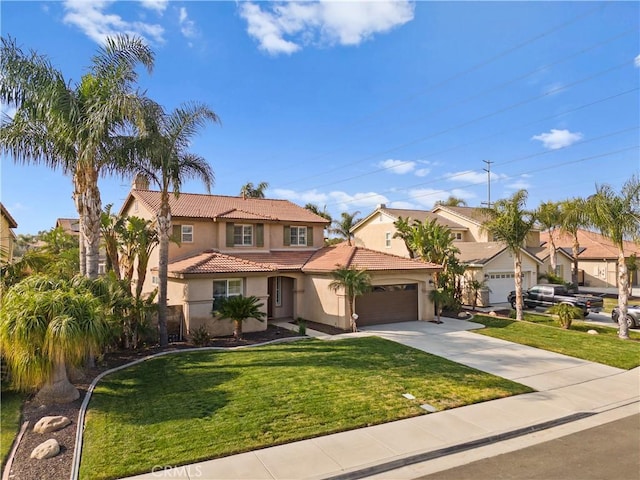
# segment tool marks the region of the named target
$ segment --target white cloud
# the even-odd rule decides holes
[[[506,184],[505,186],[507,189],[518,190],[524,189],[526,190],[532,187],[531,183],[526,181],[525,179],[521,177],[521,178],[512,182]]]
[[[198,31],[196,27],[195,22],[189,19],[186,7],[181,7],[179,10],[179,22],[182,35],[188,39],[192,39],[198,36]]]
[[[412,161],[407,161],[388,159],[378,163],[379,167],[389,170],[393,173],[401,175],[411,172],[415,169],[416,163]]]
[[[285,3],[279,2],[259,4],[249,2],[241,3],[240,14],[247,22],[249,35],[258,40],[260,48],[273,55],[284,53],[291,54],[310,44],[329,45],[357,45],[378,33],[387,32],[412,20],[414,15],[414,5],[407,0],[349,1],[320,0],[312,2],[295,2]]]
[[[379,204],[385,204],[388,202],[388,198],[375,192],[361,192],[352,195],[341,191],[333,191],[328,194],[333,203],[337,204],[338,210],[343,211],[352,212],[356,210],[361,210],[361,213],[368,214],[368,210],[372,210]]]
[[[97,43],[103,44],[107,37],[118,34],[125,34],[141,36],[147,40],[157,43],[163,43],[164,30],[162,26],[138,21],[126,21],[120,15],[106,13],[107,8],[112,4],[113,0],[94,0],[90,2],[83,0],[67,0],[63,3],[65,11],[64,22],[76,26]]]
[[[160,14],[161,14],[166,10],[169,0],[139,0],[143,7],[148,9],[153,10]]]
[[[428,175],[431,171],[431,169],[429,168],[420,168],[422,169],[418,169],[415,171],[415,175],[419,177],[424,177]]]
[[[552,150],[563,148],[572,145],[583,138],[583,134],[579,132],[573,133],[568,130],[551,129],[549,133],[542,133],[538,135],[534,135],[531,139],[534,140],[538,140],[542,142],[545,148]]]
[[[636,56],[634,60],[634,64],[636,67],[640,68],[640,54]]]
[[[272,193],[273,197],[284,199],[300,203],[326,203],[329,198],[327,194],[319,192],[315,189],[310,191],[302,192],[297,192],[293,190],[285,189],[274,189]]]
[[[470,184],[479,184],[487,182],[487,173],[483,171],[465,170],[467,171],[463,171],[451,173],[447,173],[443,176],[448,179],[447,180],[451,181],[462,182]],[[496,181],[501,179],[506,177],[501,174],[497,174],[496,172],[491,172],[490,176],[492,181]]]

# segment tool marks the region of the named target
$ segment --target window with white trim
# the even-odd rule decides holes
[[[159,285],[159,277],[155,275],[152,275],[151,280],[152,285]]]
[[[253,225],[234,225],[234,246],[249,246],[253,245]]]
[[[385,232],[385,246],[386,248],[390,248],[391,247],[392,233],[390,232]]]
[[[290,246],[307,246],[307,227],[303,226],[290,226]]]
[[[181,242],[184,243],[192,243],[193,241],[193,226],[191,225],[181,225]]]
[[[242,279],[223,279],[219,280],[213,280],[213,298],[223,298],[242,295]]]
[[[455,240],[459,241],[462,240],[462,232],[456,232],[455,235]]]

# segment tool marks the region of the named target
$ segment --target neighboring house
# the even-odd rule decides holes
[[[577,236],[580,248],[578,258],[578,283],[583,286],[600,288],[617,287],[618,269],[617,263],[618,255],[618,248],[608,239],[598,233],[580,229]],[[562,232],[557,232],[554,236],[555,244],[565,252],[572,260],[573,236]],[[624,241],[625,258],[629,258],[633,253],[640,258],[640,246],[636,243],[629,241]],[[540,237],[543,246],[549,241],[549,232],[543,232]],[[637,272],[632,278],[632,286],[638,286],[639,284]],[[571,264],[568,271],[571,272]]]
[[[338,265],[353,266],[370,271],[375,290],[363,297],[356,303],[360,326],[383,321],[428,320],[433,318],[433,307],[428,300],[429,276],[438,266],[361,248],[345,246],[324,247],[323,232],[329,221],[287,200],[262,199],[181,193],[178,198],[170,196],[174,237],[179,243],[169,244],[168,291],[169,305],[182,312],[185,333],[204,325],[212,335],[226,335],[232,332],[231,322],[213,320],[211,313],[216,298],[242,294],[260,298],[269,319],[294,319],[299,317],[345,329],[349,329],[348,308],[345,297],[329,289],[330,274]],[[154,220],[160,205],[160,192],[133,188],[119,213]],[[149,262],[150,269],[142,292],[150,292],[158,286],[158,252],[156,248]],[[248,319],[243,328],[246,332],[264,330],[267,324]]]
[[[57,218],[55,228],[60,228],[66,233],[78,238],[80,234],[79,219],[75,218]]]
[[[400,217],[420,221],[436,219],[438,223],[450,228],[454,239],[454,244],[461,252],[456,256],[466,268],[464,278],[467,283],[472,280],[485,281],[488,288],[479,296],[479,305],[506,303],[509,292],[515,289],[513,262],[513,258],[506,246],[489,238],[489,234],[481,228],[485,218],[482,209],[470,207],[437,206],[431,211],[386,208],[384,204],[376,209],[352,228],[355,245],[408,257],[409,253],[402,239],[393,237],[396,232],[394,222]],[[522,257],[523,288],[527,288],[537,283],[539,273],[545,270],[548,254],[540,248],[540,231],[532,230],[527,238]],[[472,303],[467,291],[464,299],[466,303]]]
[[[18,227],[17,223],[2,203],[0,203],[0,263],[10,263],[13,259],[13,255],[16,239],[16,235],[13,229]]]

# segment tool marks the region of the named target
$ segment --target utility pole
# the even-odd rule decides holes
[[[493,161],[485,160],[482,161],[487,165],[487,168],[483,168],[483,170],[487,172],[487,182],[488,188],[487,195],[487,202],[483,202],[481,203],[487,205],[487,208],[491,208],[491,176],[490,178],[491,172],[491,164],[494,163]]]

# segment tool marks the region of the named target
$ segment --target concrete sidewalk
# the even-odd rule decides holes
[[[403,468],[407,478],[411,478],[411,465],[455,457],[458,452],[479,450],[497,442],[523,436],[534,438],[533,432],[545,431],[556,425],[566,425],[581,418],[586,428],[592,427],[597,415],[633,414],[640,410],[640,368],[626,371],[468,332],[483,326],[471,322],[445,318],[443,325],[424,322],[411,322],[368,327],[362,332],[325,338],[335,340],[341,337],[376,335],[530,386],[538,392],[490,401],[384,424],[311,439],[133,477],[131,479],[301,479],[342,478],[399,478]]]

